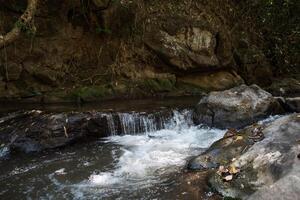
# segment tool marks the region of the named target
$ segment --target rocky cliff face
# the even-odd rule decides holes
[[[41,1],[34,21],[37,29],[35,35],[28,30],[24,30],[23,37],[13,44],[0,50],[0,99],[11,99],[20,98],[26,101],[50,102],[73,101],[91,101],[105,98],[150,96],[161,95],[183,95],[200,94],[207,91],[222,90],[244,83],[245,79],[247,83],[270,84],[269,80],[272,76],[272,69],[264,55],[255,43],[249,45],[245,40],[250,40],[246,32],[242,32],[242,25],[234,22],[239,18],[235,11],[235,3],[228,1],[192,1],[188,0],[178,1],[160,1],[156,0],[150,1],[141,0],[135,1],[125,1],[97,0],[89,1],[50,0]],[[26,9],[26,1],[11,0],[7,1],[1,0],[0,13],[2,17],[0,24],[0,33],[6,33],[13,25],[17,17]]]

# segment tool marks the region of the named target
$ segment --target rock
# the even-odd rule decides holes
[[[281,105],[285,110],[287,112],[300,112],[300,97],[285,98],[283,97],[275,97],[275,98]]]
[[[141,85],[141,88],[148,92],[157,93],[165,92],[169,92],[175,89],[176,78],[174,77],[168,77],[166,78],[148,78],[144,79]]]
[[[292,78],[283,78],[281,79],[277,79],[273,80],[271,85],[265,88],[266,90],[275,96],[292,97],[299,97],[300,95],[300,81],[296,79]]]
[[[26,71],[40,82],[44,84],[52,86],[56,86],[58,81],[59,76],[58,72],[46,66],[40,65],[36,66],[30,61],[26,61],[28,62],[24,62],[24,67]]]
[[[3,76],[6,80],[7,81],[14,81],[19,79],[22,71],[23,69],[21,65],[22,64],[12,63],[8,63],[7,65],[7,69],[5,66],[0,66],[0,69]]]
[[[195,157],[188,162],[187,168],[190,170],[202,171],[205,170],[216,169],[221,166],[225,166],[229,164],[233,158],[234,158],[239,154],[244,151],[245,151],[248,146],[249,145],[253,144],[253,140],[249,139],[249,135],[252,135],[251,130],[259,126],[260,125],[253,125],[252,127],[246,128],[239,132],[231,136],[224,135],[224,137],[218,141],[216,141],[213,145],[200,155]]]
[[[138,114],[136,113],[112,113],[111,111],[105,112],[73,112],[51,113],[44,112],[37,110],[13,113],[0,118],[0,145],[3,144],[12,151],[31,152],[39,151],[61,147],[77,142],[87,141],[117,134],[137,134],[142,133],[148,130],[144,122],[148,119],[155,120],[155,123],[151,126],[154,130],[163,129],[163,121],[170,120],[174,114],[171,110],[167,109],[157,113],[157,111],[149,113],[142,112]]]
[[[231,43],[225,40],[229,38],[223,37],[217,37],[218,33],[220,35],[222,34],[217,31],[212,31],[208,29],[196,25],[196,21],[191,27],[187,26],[185,27],[176,25],[171,22],[175,19],[170,19],[167,30],[158,30],[154,29],[150,31],[147,35],[145,42],[147,46],[153,50],[168,64],[175,67],[180,70],[193,70],[206,71],[220,68],[224,65],[229,64],[223,60],[228,59],[228,51],[231,52],[229,47],[225,52],[223,47]],[[222,43],[222,51],[217,48],[217,42]],[[187,19],[176,19],[179,21],[183,21],[182,24]],[[222,41],[218,41],[222,39]]]
[[[299,114],[293,114],[281,117],[271,122],[267,122],[262,130],[262,132],[265,138],[264,139],[249,146],[247,151],[235,151],[235,161],[227,160],[230,165],[240,169],[240,172],[228,183],[223,182],[221,177],[216,174],[211,177],[209,183],[210,181],[211,186],[224,196],[227,196],[235,198],[262,199],[298,199],[300,192],[300,160],[296,158],[300,151],[300,147],[299,143],[300,139],[300,119]],[[229,148],[231,151],[237,147],[230,144],[224,151],[225,155]],[[221,158],[214,158],[220,160]],[[219,155],[214,156],[219,157]]]
[[[242,85],[237,87],[227,90],[220,92],[210,92],[207,96],[202,98],[198,104],[195,109],[194,119],[196,123],[200,124],[201,123],[220,128],[240,128],[247,125],[252,123],[262,118],[272,114],[277,114],[282,112],[282,108],[279,103],[271,94],[263,90],[256,85],[246,86],[247,85]]]
[[[286,104],[289,110],[289,111],[296,112],[300,112],[300,97],[296,97],[294,98],[286,98],[285,101]]]
[[[51,149],[67,145],[68,144],[89,139],[90,138],[108,136],[108,126],[105,117],[96,113],[88,112],[90,113],[78,113],[74,112],[68,113],[46,113],[34,110],[29,112],[19,113],[14,113],[0,119],[0,143],[8,147],[13,151],[19,151],[27,153],[41,151],[47,149]]]
[[[219,71],[219,72],[195,74],[188,75],[181,77],[178,78],[178,81],[181,82],[194,85],[206,91],[215,91],[228,89],[242,84],[244,83],[243,79],[238,75],[235,72],[231,73],[227,71]]]
[[[153,50],[165,61],[170,65],[182,70],[189,70],[197,68],[203,71],[219,68],[220,64],[218,59],[215,53],[216,43],[216,38],[215,34],[205,29],[202,29],[198,27],[180,28],[182,29],[176,30],[176,34],[171,34],[167,32],[160,30],[158,31],[156,30],[150,33],[146,40],[146,44]]]
[[[57,84],[57,80],[58,76],[56,72],[50,69],[46,68],[41,68],[43,69],[38,69],[34,72],[34,76],[40,81],[46,84],[54,86]]]

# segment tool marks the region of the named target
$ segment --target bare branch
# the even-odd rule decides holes
[[[9,45],[15,41],[20,37],[22,30],[22,26],[27,27],[29,27],[30,23],[32,23],[34,16],[35,15],[38,3],[39,0],[28,0],[27,7],[25,11],[20,17],[18,21],[14,26],[12,30],[5,35],[0,35],[0,49],[1,49]]]

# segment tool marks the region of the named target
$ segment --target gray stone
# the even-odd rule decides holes
[[[269,93],[263,90],[256,85],[247,86],[242,84],[241,86],[235,87],[231,89],[219,92],[211,92],[206,96],[202,98],[196,107],[194,117],[195,122],[199,124],[201,123],[220,128],[240,128],[244,126],[248,125],[254,122],[271,114],[276,114],[282,112],[283,110],[278,101]]]
[[[155,33],[151,33],[151,36],[146,40],[146,44],[152,49],[168,63],[171,65],[183,70],[189,70],[195,68],[205,69],[218,68],[220,63],[214,51],[216,47],[216,40],[215,35],[211,32],[207,30],[201,29],[197,27],[193,27],[191,28],[184,28],[177,30],[176,34],[172,35],[166,32],[161,30]]]
[[[233,166],[242,170],[233,179],[231,182],[226,183],[222,181],[220,176],[216,175],[212,176],[210,180],[210,185],[223,195],[236,198],[251,199],[298,199],[300,192],[300,161],[297,157],[300,151],[300,114],[290,114],[292,115],[283,116],[271,122],[266,123],[262,131],[264,139],[255,143],[244,153],[236,152],[234,161],[228,163],[228,165]]]

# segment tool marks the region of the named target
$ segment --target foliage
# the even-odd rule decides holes
[[[28,36],[30,36],[31,37],[35,35],[36,31],[35,27],[34,26],[30,27],[32,26],[26,24],[20,20],[18,20],[15,25],[23,32]]]
[[[255,22],[255,26],[253,28],[256,33],[262,37],[265,42],[264,49],[265,54],[271,61],[274,66],[277,66],[277,72],[282,73],[292,71],[298,71],[297,66],[299,66],[300,58],[300,0],[259,0],[254,1],[252,0],[248,0],[244,7],[250,8],[249,17]]]

